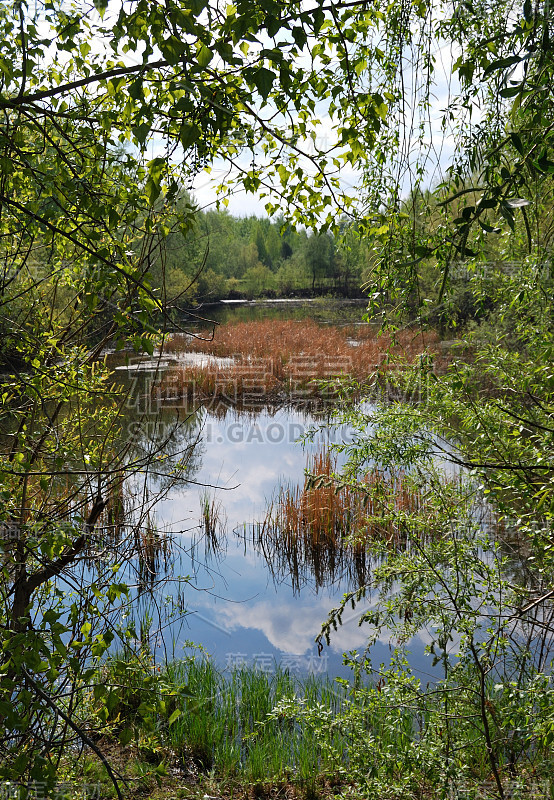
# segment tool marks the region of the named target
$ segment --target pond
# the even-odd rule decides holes
[[[368,632],[357,625],[363,606],[344,615],[343,623],[320,655],[314,641],[330,610],[337,606],[344,593],[362,584],[369,566],[340,548],[314,554],[301,543],[286,547],[279,539],[258,536],[282,487],[302,487],[306,468],[317,454],[328,451],[330,432],[322,430],[309,441],[302,441],[306,434],[328,420],[333,404],[290,399],[269,405],[259,402],[233,404],[207,401],[196,407],[186,397],[156,397],[151,390],[167,367],[207,356],[185,352],[152,359],[125,358],[122,353],[111,357],[117,376],[130,387],[127,430],[139,448],[152,450],[165,441],[165,451],[188,449],[188,481],[173,485],[163,475],[149,477],[149,493],[162,495],[155,508],[155,526],[173,538],[173,552],[168,583],[155,590],[155,602],[142,608],[152,615],[156,629],[157,607],[166,609],[168,593],[187,612],[184,617],[165,626],[157,641],[160,653],[169,650],[178,658],[191,642],[202,646],[220,667],[253,666],[270,673],[279,666],[299,675],[314,674],[349,675],[349,669],[342,664],[342,652],[364,648]],[[320,324],[362,320],[363,304],[337,303],[294,303],[296,315],[318,317]],[[289,318],[289,304],[263,303],[219,309],[225,320],[235,313],[241,318]],[[433,637],[422,633],[411,642],[412,665],[423,676],[432,672],[423,650]],[[372,649],[374,664],[389,663],[391,647],[385,636]],[[334,433],[334,441],[347,441],[352,434],[345,426]]]

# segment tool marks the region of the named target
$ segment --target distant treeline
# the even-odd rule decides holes
[[[195,226],[187,233],[172,231],[166,238],[163,257],[152,269],[154,284],[165,287],[167,298],[178,298],[182,301],[205,301],[229,298],[251,298],[265,296],[305,296],[331,294],[348,297],[362,296],[361,287],[368,275],[370,262],[368,249],[345,226],[341,237],[336,238],[330,233],[311,233],[288,226],[282,217],[271,220],[254,216],[237,218],[225,211],[197,211]]]

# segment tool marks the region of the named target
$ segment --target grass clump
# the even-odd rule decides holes
[[[377,370],[385,372],[393,368],[392,361],[410,363],[423,354],[433,355],[439,367],[443,360],[437,355],[437,334],[408,331],[398,332],[393,339],[388,333],[378,337],[370,327],[321,326],[312,320],[260,320],[251,322],[229,323],[211,331],[206,331],[193,338],[177,334],[166,346],[166,352],[204,353],[220,359],[231,359],[231,363],[222,364],[216,360],[199,365],[178,367],[166,373],[159,388],[161,397],[216,398],[239,401],[245,398],[267,401],[287,393],[293,399],[317,398],[330,393],[330,388],[323,389],[321,383],[341,377],[363,382]]]
[[[296,725],[285,719],[272,718],[271,713],[276,705],[308,690],[313,698],[319,692],[331,692],[331,681],[303,685],[289,674],[278,669],[271,676],[261,671],[245,668],[235,669],[227,675],[220,672],[208,659],[191,659],[173,663],[167,667],[170,679],[178,683],[185,682],[191,695],[181,715],[168,731],[168,739],[173,750],[184,757],[191,756],[202,771],[215,770],[218,774],[229,778],[239,776],[250,782],[273,780],[303,779],[320,773],[325,766],[324,756],[312,737],[300,725]]]
[[[313,575],[317,588],[345,576],[351,585],[364,586],[369,580],[371,564],[370,545],[377,543],[390,549],[408,549],[413,535],[421,542],[436,535],[437,528],[433,520],[433,511],[425,501],[425,489],[410,476],[401,472],[390,474],[376,468],[368,471],[362,479],[350,484],[337,475],[337,457],[327,447],[309,458],[303,485],[285,485],[281,487],[264,521],[252,528],[253,543],[261,549],[275,574],[291,576],[294,589],[299,589],[307,575]]]

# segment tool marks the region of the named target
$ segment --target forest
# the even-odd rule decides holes
[[[366,0],[234,0],[113,1],[6,0],[0,8],[0,789],[9,798],[89,797],[360,798],[367,800],[547,800],[554,797],[552,648],[554,629],[554,317],[553,312],[554,16],[547,0],[379,3]],[[285,546],[296,570],[342,558],[357,580],[323,615],[315,646],[327,653],[354,614],[363,635],[362,645],[343,653],[348,675],[296,683],[288,670],[268,675],[245,668],[223,676],[197,641],[191,645],[200,657],[174,658],[152,627],[152,607],[165,615],[158,630],[187,614],[193,578],[174,561],[178,537],[156,515],[172,492],[195,485],[202,448],[200,419],[214,396],[251,392],[253,365],[262,365],[259,402],[274,415],[298,396],[327,432],[349,426],[350,438],[313,458],[297,487],[281,487],[273,511],[252,534],[278,564]],[[321,296],[366,299],[360,320],[349,329],[292,320],[239,326],[211,324],[204,307],[215,300]],[[266,216],[235,216],[224,210],[231,195],[252,193],[264,204]],[[218,548],[217,509],[207,492],[202,499],[204,541]],[[213,209],[197,208],[194,186],[216,167]],[[414,640],[423,641],[428,673],[415,670],[409,656]],[[154,376],[148,385],[122,380],[132,362]],[[242,414],[239,401],[214,420]],[[218,485],[216,472],[202,484],[205,492]],[[155,419],[147,436],[140,424],[148,414]]]
[[[312,232],[310,236],[305,229],[296,230],[287,225],[282,214],[273,219],[254,217],[235,218],[227,212],[214,210],[203,212],[199,210],[196,215],[194,228],[185,236],[179,232],[172,232],[166,240],[164,266],[152,271],[154,283],[159,289],[163,283],[169,298],[177,297],[183,302],[209,303],[224,299],[329,295],[349,297],[363,296],[361,288],[370,263],[370,254],[352,231],[347,244],[340,225],[336,237],[329,232]],[[346,219],[342,227],[348,228],[350,223]]]

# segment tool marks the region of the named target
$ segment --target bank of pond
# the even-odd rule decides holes
[[[188,656],[160,667],[146,646],[139,653],[122,651],[105,661],[95,678],[103,690],[82,696],[89,716],[103,732],[100,743],[111,756],[130,796],[139,797],[299,798],[362,797],[368,800],[444,797],[491,798],[496,797],[479,709],[479,698],[472,688],[475,677],[467,667],[448,679],[426,684],[408,671],[401,655],[397,653],[390,667],[373,665],[358,655],[345,656],[351,670],[351,681],[312,676],[301,680],[285,669],[269,664],[220,670],[201,648],[191,644]],[[486,687],[494,701],[494,751],[507,797],[548,798],[554,761],[549,739],[540,730],[529,730],[529,706],[518,702],[510,682],[492,685]],[[100,798],[115,796],[110,780],[96,759],[87,756],[66,786],[67,791],[85,784]],[[546,712],[552,695],[545,676],[534,676],[520,692],[534,692],[535,713]]]
[[[158,499],[142,527],[135,556],[125,564],[120,579],[136,589],[127,617],[135,618],[130,649],[115,652],[98,668],[92,693],[81,698],[120,769],[131,793],[153,797],[284,798],[350,797],[385,800],[548,798],[552,796],[553,689],[549,669],[549,619],[535,618],[510,627],[489,666],[483,653],[486,615],[506,615],[501,582],[510,579],[540,593],[540,579],[474,480],[442,460],[429,483],[415,470],[392,470],[370,460],[353,476],[342,475],[345,458],[361,431],[335,419],[335,411],[349,403],[371,412],[374,405],[401,402],[415,406],[426,399],[423,378],[411,384],[397,377],[440,375],[455,353],[472,358],[462,343],[442,343],[436,334],[409,329],[379,337],[372,325],[262,316],[258,319],[233,319],[215,327],[202,321],[189,333],[172,335],[150,359],[111,354],[115,374],[128,388],[125,428],[134,455],[164,453],[140,489],[130,485],[125,491]],[[112,790],[100,764],[87,757],[84,768],[109,797]],[[114,532],[118,515],[106,509],[105,530]],[[123,509],[128,498],[117,497],[113,505]],[[420,576],[427,572],[425,588],[420,594]],[[436,608],[444,609],[441,632]],[[402,585],[402,598],[392,599]]]

